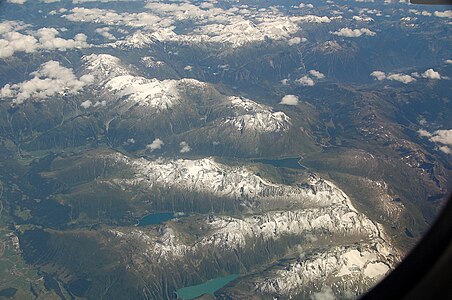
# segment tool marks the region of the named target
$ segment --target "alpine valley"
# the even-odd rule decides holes
[[[167,0],[163,1],[117,0],[8,0],[0,2],[0,299],[356,299],[390,273],[426,232],[446,202],[452,180],[452,83],[452,11],[443,6],[420,6],[394,1],[298,1]],[[201,288],[230,277],[219,287],[204,292]],[[183,295],[190,287],[198,289],[190,296]]]

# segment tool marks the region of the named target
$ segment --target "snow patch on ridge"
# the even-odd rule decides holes
[[[375,238],[380,236],[380,232],[379,227],[365,216],[352,210],[346,203],[341,203],[333,206],[291,211],[268,212],[262,215],[255,215],[241,219],[229,217],[211,217],[208,224],[214,233],[203,241],[205,244],[213,244],[218,247],[235,248],[242,248],[246,246],[247,241],[251,238],[259,237],[265,240],[281,238],[285,236],[295,235],[300,236],[309,232],[324,232],[348,234],[359,234]]]
[[[140,76],[122,75],[123,76],[118,76],[108,81],[105,86],[109,90],[113,92],[119,98],[125,97],[127,101],[131,101],[143,106],[148,106],[162,110],[160,111],[166,110],[172,107],[181,100],[177,88],[177,80],[165,80],[161,81],[156,79],[148,79]]]
[[[289,130],[291,124],[290,119],[284,112],[273,112],[271,107],[257,103],[251,100],[238,97],[230,97],[231,107],[235,112],[236,116],[228,118],[223,122],[226,124],[230,124],[237,128],[237,130],[244,131],[253,130],[251,131],[268,132],[285,132]]]
[[[149,79],[141,76],[134,75],[133,70],[124,66],[119,58],[108,54],[93,54],[88,56],[84,56],[82,59],[85,63],[84,67],[87,73],[94,76],[99,83],[99,87],[104,91],[111,93],[117,100],[121,100],[142,106],[149,107],[161,111],[165,111],[183,101],[178,90],[182,87],[191,86],[198,88],[206,84],[193,79],[169,80],[160,80],[153,78]],[[156,64],[161,62],[156,62],[149,57],[145,57],[143,62]]]
[[[300,257],[297,262],[291,263],[288,267],[276,271],[261,281],[254,282],[256,287],[260,292],[282,295],[290,297],[299,293],[302,288],[310,284],[314,284],[318,286],[323,286],[324,282],[329,281],[345,280],[345,284],[353,285],[353,280],[359,279],[362,282],[372,283],[381,278],[394,266],[397,255],[384,240],[378,239],[367,243],[363,243],[358,246],[354,245],[348,246],[339,246],[312,253],[304,257]]]
[[[87,72],[92,75],[101,83],[105,82],[106,80],[111,79],[117,76],[126,75],[130,74],[130,70],[123,66],[120,59],[114,56],[107,54],[90,54],[92,55],[83,56],[82,60],[84,63],[84,67]]]
[[[304,185],[294,186],[274,183],[255,174],[245,166],[229,166],[216,162],[212,157],[194,160],[180,159],[173,160],[159,159],[155,160],[137,159],[132,159],[120,154],[115,154],[110,156],[116,163],[123,163],[134,172],[134,179],[122,179],[117,183],[127,185],[139,185],[150,188],[154,185],[170,188],[174,187],[187,190],[207,193],[222,197],[227,197],[240,200],[295,200],[307,206],[315,205],[321,207],[336,204],[346,205],[352,211],[356,211],[345,194],[331,183],[315,176],[311,177],[311,182]]]
[[[141,230],[134,231],[135,240],[145,244],[143,253],[150,261],[175,263],[181,259],[190,259],[200,252],[224,254],[233,253],[241,253],[256,246],[256,242],[277,241],[292,237],[305,237],[309,245],[309,237],[318,235],[336,240],[340,245],[307,250],[300,246],[297,251],[299,257],[283,267],[274,266],[251,282],[260,293],[289,297],[296,295],[307,286],[312,284],[321,287],[332,282],[342,282],[345,286],[356,287],[356,283],[371,284],[383,277],[395,264],[399,259],[399,252],[392,247],[383,227],[355,209],[347,195],[332,183],[312,174],[301,184],[288,185],[274,183],[257,175],[245,166],[230,166],[216,162],[213,158],[206,158],[193,160],[179,159],[174,160],[164,159],[151,160],[129,158],[121,154],[117,153],[107,156],[115,162],[131,169],[133,178],[126,180],[122,179],[115,182],[127,188],[131,186],[152,187],[156,185],[169,189],[176,188],[181,190],[203,192],[240,201],[251,199],[275,201],[289,199],[307,205],[289,210],[285,209],[256,213],[239,217],[211,215],[197,221],[204,234],[188,244],[179,238],[179,234],[170,223],[161,226],[157,234],[146,233]],[[354,242],[339,242],[343,238]],[[130,234],[125,235],[117,238],[126,239]]]

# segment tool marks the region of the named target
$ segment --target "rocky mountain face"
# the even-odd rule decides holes
[[[39,161],[19,189],[23,194],[34,193],[44,201],[30,200],[21,206],[32,213],[31,222],[41,227],[26,227],[18,231],[19,240],[26,262],[53,276],[69,294],[89,298],[108,297],[175,298],[174,291],[183,286],[198,283],[222,274],[244,274],[240,279],[217,293],[224,298],[276,297],[287,298],[305,298],[329,288],[328,292],[344,298],[356,297],[364,292],[394,268],[403,255],[398,239],[406,239],[422,226],[419,209],[404,201],[403,189],[395,190],[379,172],[385,168],[380,153],[350,155],[348,151],[339,154],[340,161],[326,153],[327,159],[319,163],[317,149],[338,145],[354,134],[341,125],[340,115],[329,121],[343,133],[328,130],[325,137],[315,132],[322,130],[312,107],[305,103],[303,109],[260,103],[219,85],[194,79],[160,79],[149,77],[139,68],[109,54],[92,54],[81,58],[80,76],[90,76],[94,79],[83,92],[75,97],[66,94],[42,103],[31,101],[9,109],[4,127],[25,157],[38,150],[71,147],[69,152],[45,157]],[[290,170],[249,162],[244,158],[269,155],[273,153],[288,155],[306,152],[303,162],[309,169]],[[402,139],[387,135],[379,126],[377,114],[362,110],[362,118],[352,119],[364,135],[382,137],[395,152],[401,148],[391,143],[401,143]],[[157,211],[183,212],[188,215],[148,228],[131,226],[140,216]],[[96,270],[84,265],[97,258],[88,253],[92,247],[71,247],[73,243],[98,245],[102,259]],[[350,196],[330,181],[310,170],[331,170],[329,176],[342,183],[354,198],[357,205],[352,204]],[[116,282],[123,282],[133,290],[101,289],[105,284],[114,286]],[[372,175],[352,170],[374,164]],[[57,212],[58,219],[45,214],[50,209]],[[319,114],[320,120],[329,118],[326,110]],[[325,103],[319,102],[315,110],[325,109]],[[41,125],[25,125],[24,118]],[[407,166],[416,173],[420,164]],[[39,185],[46,185],[45,191],[37,192]],[[359,191],[350,186],[359,181]],[[156,62],[147,60],[149,66],[155,67]],[[68,255],[75,258],[69,262],[64,258]],[[419,147],[405,142],[406,147]],[[35,186],[31,193],[27,185]],[[378,222],[371,218],[378,215]],[[218,160],[219,155],[227,158]]]
[[[0,81],[0,266],[0,278],[18,278],[13,282],[0,280],[0,297],[11,294],[18,299],[177,299],[177,290],[235,273],[238,277],[212,295],[220,299],[351,299],[359,297],[391,271],[420,239],[440,211],[449,192],[452,173],[451,160],[450,78],[452,69],[450,39],[450,12],[430,9],[417,10],[405,3],[354,2],[334,3],[279,1],[204,2],[120,1],[56,1],[11,3],[0,5],[0,14],[18,19],[1,18],[0,24]]]
[[[20,137],[22,147],[32,150],[40,150],[49,147],[69,147],[81,145],[89,141],[99,142],[103,139],[115,146],[127,146],[132,149],[143,148],[157,138],[165,136],[167,145],[176,149],[181,142],[189,139],[198,148],[210,151],[214,148],[224,153],[234,153],[238,151],[241,155],[250,156],[256,153],[276,153],[280,148],[267,147],[268,141],[274,139],[281,140],[279,147],[302,147],[288,137],[296,133],[296,128],[287,114],[249,99],[225,93],[212,84],[193,79],[161,80],[141,76],[135,67],[125,65],[118,58],[108,54],[93,54],[82,57],[83,64],[79,72],[85,76],[92,76],[97,84],[88,87],[85,93],[76,97],[66,97],[70,103],[63,102],[59,99],[49,100],[41,104],[30,101],[10,112],[15,115],[6,118],[10,124],[3,125],[16,130],[22,133]],[[45,128],[32,128],[24,122],[22,111],[27,114],[27,118],[45,123]],[[66,134],[71,127],[71,134]],[[42,131],[36,135],[35,130]],[[59,110],[59,114],[51,113]]]
[[[175,219],[157,227],[102,227],[94,232],[82,229],[58,230],[27,229],[20,235],[27,262],[39,265],[48,272],[62,273],[58,278],[74,294],[80,292],[70,287],[83,276],[75,266],[86,260],[85,249],[79,248],[70,250],[74,258],[69,265],[63,258],[68,240],[78,243],[85,243],[91,240],[102,244],[101,249],[112,249],[123,259],[114,265],[114,271],[127,266],[117,280],[136,278],[145,283],[152,283],[140,297],[173,297],[171,292],[179,286],[196,282],[201,278],[208,278],[219,272],[253,274],[252,270],[266,268],[265,272],[245,278],[241,285],[245,284],[263,296],[283,296],[304,295],[306,285],[313,284],[323,286],[318,279],[327,284],[347,279],[348,284],[338,287],[337,292],[356,296],[387,273],[399,261],[401,253],[395,248],[382,225],[374,222],[355,208],[347,195],[332,183],[311,173],[297,184],[291,185],[274,182],[268,175],[256,175],[252,166],[230,166],[216,162],[213,158],[168,160],[133,159],[118,153],[92,153],[92,158],[102,163],[78,161],[68,165],[64,158],[53,160],[51,170],[41,175],[65,185],[71,180],[73,188],[50,200],[70,208],[71,224],[99,221],[108,216],[113,221],[115,200],[97,193],[97,214],[89,214],[94,208],[82,203],[95,200],[85,187],[94,177],[97,185],[121,191],[135,202],[142,202],[152,208],[156,199],[149,199],[160,191],[158,201],[176,203],[176,210],[191,211],[190,216]],[[83,293],[84,298],[99,297],[97,287],[105,278],[88,275],[83,279],[89,282]],[[125,200],[132,215],[139,214],[143,203],[130,205],[130,200]],[[236,290],[224,290],[231,297],[244,288],[240,285]],[[201,215],[196,212],[221,210],[220,214]],[[72,274],[69,278],[62,276],[67,272]],[[119,293],[114,288],[107,293]],[[50,250],[52,255],[43,255]],[[194,194],[202,197],[190,197]]]

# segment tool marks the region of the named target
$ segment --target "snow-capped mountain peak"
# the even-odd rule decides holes
[[[288,130],[291,124],[290,119],[284,112],[273,112],[272,108],[268,106],[260,104],[248,99],[237,97],[230,97],[229,100],[231,104],[231,107],[234,111],[235,115],[234,117],[230,117],[225,120],[225,124],[231,124],[237,128],[237,130],[244,131],[271,132],[284,132]]]
[[[84,68],[86,72],[94,76],[98,80],[102,83],[104,81],[118,76],[130,74],[130,70],[123,66],[120,59],[114,56],[107,54],[93,54],[82,57],[82,61],[84,62]]]

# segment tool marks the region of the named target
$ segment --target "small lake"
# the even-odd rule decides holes
[[[175,214],[171,212],[164,212],[160,213],[152,213],[148,215],[145,216],[139,220],[137,225],[139,226],[143,226],[160,224],[164,222],[172,219],[175,218]]]
[[[182,289],[177,290],[177,297],[181,299],[188,300],[196,298],[206,294],[212,295],[213,296],[215,292],[234,280],[239,276],[234,274],[224,277],[219,277],[208,281],[199,285],[181,288]]]
[[[260,159],[252,160],[252,162],[262,163],[263,164],[267,164],[280,168],[304,169],[308,169],[307,168],[300,164],[301,157],[297,157],[293,158],[273,159]]]

